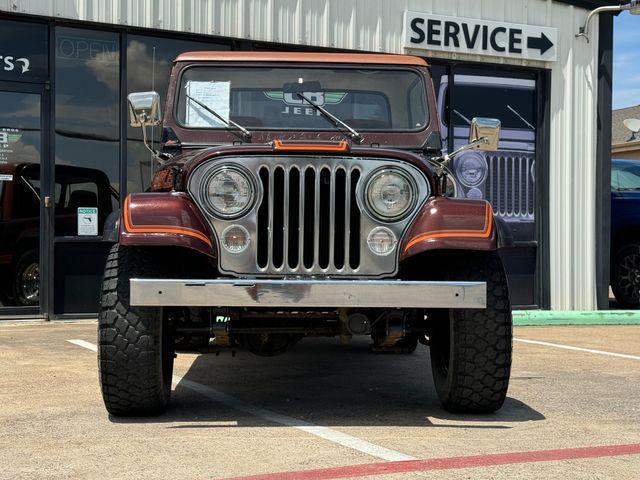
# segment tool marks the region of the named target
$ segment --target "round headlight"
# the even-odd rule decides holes
[[[224,218],[237,218],[247,211],[252,205],[255,197],[253,183],[247,174],[237,168],[228,166],[217,169],[210,175],[206,181],[204,193],[204,197],[214,214]]]
[[[406,174],[394,169],[386,169],[375,173],[368,182],[366,188],[366,198],[367,204],[371,212],[380,219],[389,221],[399,219],[409,212],[415,203],[415,188],[413,182]]]
[[[485,181],[488,169],[487,162],[482,154],[475,152],[470,152],[463,155],[458,159],[456,161],[456,175],[462,184],[468,187],[476,187]]]

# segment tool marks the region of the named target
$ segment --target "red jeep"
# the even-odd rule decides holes
[[[162,413],[170,398],[174,352],[216,352],[243,348],[264,357],[279,354],[306,336],[337,336],[345,342],[355,335],[369,335],[375,352],[412,353],[419,343],[429,346],[435,387],[445,409],[458,412],[492,412],[502,406],[508,388],[512,347],[512,324],[507,282],[498,249],[508,240],[486,201],[448,198],[445,193],[451,158],[465,149],[496,150],[500,124],[497,120],[477,118],[472,121],[470,144],[443,157],[433,86],[428,65],[420,57],[353,54],[227,52],[194,52],[181,55],[174,62],[165,108],[162,148],[158,153],[148,145],[159,165],[148,192],[127,195],[113,239],[117,240],[106,264],[99,322],[99,360],[102,391],[107,410],[114,415],[148,415]],[[146,143],[146,127],[161,123],[159,96],[154,91],[129,94],[131,124],[142,128]]]

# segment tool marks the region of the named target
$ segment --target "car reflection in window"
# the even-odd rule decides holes
[[[0,167],[0,174],[12,175],[13,182],[3,182],[0,200],[0,265],[0,303],[5,306],[37,306],[39,302],[39,252],[41,189],[40,166],[36,164],[17,164]],[[104,222],[108,215],[114,211],[118,203],[118,193],[111,187],[108,177],[100,170],[61,165],[55,167],[55,214],[56,230],[70,236],[77,236],[77,209],[81,207],[94,207],[98,209],[99,235],[101,235]]]

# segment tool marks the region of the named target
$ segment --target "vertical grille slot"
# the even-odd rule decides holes
[[[329,201],[332,188],[331,175],[331,171],[327,168],[322,168],[320,172],[319,181],[319,207],[318,212],[319,218],[318,227],[319,231],[318,235],[319,241],[318,261],[321,269],[326,269],[329,265],[329,246],[330,230],[333,229],[332,220],[332,214],[334,210],[333,202]]]
[[[259,169],[259,178],[262,185],[263,193],[263,200],[258,210],[257,221],[257,263],[260,268],[266,268],[268,263],[268,199],[270,195],[269,182],[269,171],[265,166]]]
[[[309,167],[305,170],[304,183],[303,205],[304,223],[303,246],[303,266],[309,269],[312,268],[314,263],[315,225],[316,197],[315,193],[316,183],[316,173],[313,167]]]
[[[351,171],[349,199],[349,215],[350,219],[348,232],[349,234],[349,265],[353,270],[357,269],[360,264],[360,212],[357,205],[356,196],[356,188],[360,177],[360,173],[356,168]]]
[[[282,268],[284,261],[284,224],[285,208],[289,208],[285,201],[285,192],[288,196],[288,186],[284,179],[285,175],[283,167],[277,167],[274,172],[273,177],[273,203],[272,216],[273,220],[272,225],[272,259],[274,268]]]
[[[334,228],[333,251],[334,264],[337,269],[342,269],[345,264],[345,245],[347,245],[345,231],[345,213],[348,207],[346,201],[346,174],[344,168],[339,168],[335,173],[335,205]],[[344,204],[345,208],[341,208]]]
[[[489,176],[487,198],[491,203],[495,214],[503,217],[532,218],[534,213],[534,180],[531,174],[531,170],[534,160],[531,156],[524,154],[514,154],[512,155],[493,155],[487,157],[489,168]]]
[[[288,260],[288,264],[291,269],[295,269],[299,263],[299,245],[300,223],[300,173],[299,169],[294,167],[289,172],[289,198],[288,227],[288,246],[287,250]]]
[[[357,167],[348,169],[340,165],[334,167],[324,166],[318,168],[312,165],[301,166],[295,165],[285,167],[280,165],[273,167],[262,166],[257,173],[263,190],[263,196],[257,217],[257,265],[262,270],[285,273],[328,272],[347,272],[355,270],[360,266],[360,213],[356,199],[356,188],[361,175]]]

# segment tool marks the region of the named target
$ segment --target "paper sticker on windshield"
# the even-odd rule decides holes
[[[218,118],[211,111],[215,112],[226,121],[229,121],[230,109],[230,82],[204,81],[193,81],[189,80],[185,87],[187,96],[186,124],[191,127],[211,127],[218,128],[228,126],[225,122]]]

